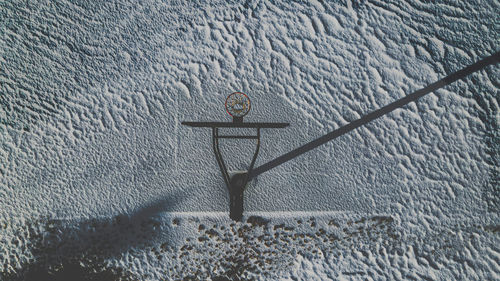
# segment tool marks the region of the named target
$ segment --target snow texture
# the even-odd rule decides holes
[[[253,106],[245,121],[291,122],[285,129],[264,129],[256,167],[458,70],[500,50],[499,1],[381,1],[195,1],[127,0],[105,1],[0,1],[0,280],[8,280],[200,280],[500,280],[499,99],[500,67],[490,66],[257,177],[246,187],[244,222],[232,222],[228,216],[228,194],[211,148],[211,130],[181,126],[180,121],[231,121],[224,108],[225,97],[236,90],[248,94]],[[232,171],[247,169],[255,146],[254,140],[222,142],[224,158]]]

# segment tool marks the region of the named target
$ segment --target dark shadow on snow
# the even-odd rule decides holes
[[[31,222],[26,226],[20,236],[28,237],[27,246],[33,256],[32,262],[24,265],[18,272],[11,274],[0,273],[0,279],[7,281],[23,280],[27,281],[88,280],[104,281],[117,280],[142,280],[134,275],[117,268],[110,268],[105,265],[105,259],[117,256],[127,251],[137,248],[143,249],[152,246],[151,241],[160,238],[167,228],[169,222],[158,215],[162,212],[173,211],[180,203],[178,193],[168,198],[156,201],[149,205],[130,215],[120,215],[106,219],[92,219],[81,221],[73,221],[48,219]]]

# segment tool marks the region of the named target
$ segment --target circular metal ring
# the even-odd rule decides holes
[[[246,115],[249,111],[251,107],[251,103],[249,98],[246,94],[239,92],[234,92],[227,97],[225,103],[225,107],[228,114],[234,117],[242,117]]]

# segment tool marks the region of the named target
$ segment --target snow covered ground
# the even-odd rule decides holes
[[[224,108],[225,97],[236,90],[248,94],[253,106],[245,121],[291,122],[286,129],[264,129],[257,166],[500,50],[499,1],[275,1],[193,2],[149,0],[141,1],[0,1],[0,280],[77,280],[81,278],[92,280],[500,280],[499,100],[500,68],[495,64],[257,177],[246,189],[244,222],[233,223],[228,216],[228,195],[211,147],[210,130],[181,126],[180,121],[231,121]],[[232,171],[247,168],[255,143],[228,141],[221,148]]]

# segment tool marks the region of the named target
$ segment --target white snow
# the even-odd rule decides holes
[[[286,129],[264,129],[256,167],[497,51],[500,27],[496,22],[500,9],[497,1],[330,1],[322,2],[257,1],[227,3],[223,1],[191,2],[154,0],[120,1],[3,1],[0,5],[0,280],[18,280],[35,272],[64,271],[72,259],[89,272],[110,270],[125,280],[201,279],[282,280],[492,280],[500,279],[498,162],[499,84],[498,65],[489,67],[255,178],[245,190],[245,217],[243,223],[233,223],[227,215],[228,195],[213,154],[210,130],[181,126],[180,121],[231,121],[224,108],[225,97],[236,90],[248,94],[253,106],[245,121],[291,122]],[[253,153],[254,142],[222,142],[223,155],[231,170],[246,169]]]

